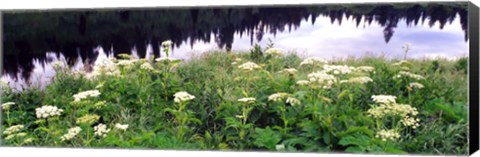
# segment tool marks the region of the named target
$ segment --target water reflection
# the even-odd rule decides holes
[[[323,57],[339,57],[363,55],[367,52],[378,54],[384,52],[391,57],[398,57],[404,42],[412,42],[413,50],[411,57],[438,56],[458,56],[468,54],[467,39],[467,12],[463,3],[421,5],[417,4],[383,5],[332,5],[300,7],[225,8],[168,9],[158,10],[134,10],[66,12],[16,13],[4,14],[4,68],[2,79],[11,82],[24,82],[18,84],[28,84],[27,82],[46,82],[54,73],[49,63],[56,60],[63,60],[70,66],[79,68],[95,63],[96,59],[102,55],[132,52],[141,59],[149,55],[160,56],[159,42],[169,39],[175,42],[174,57],[188,59],[190,55],[213,49],[246,50],[255,42],[265,46],[268,38],[272,39],[277,47]]]

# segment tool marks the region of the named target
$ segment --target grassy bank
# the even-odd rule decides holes
[[[401,61],[372,57],[331,61],[327,62],[317,58],[303,59],[294,54],[282,54],[280,49],[258,50],[242,53],[209,52],[185,62],[169,58],[151,59],[115,59],[106,61],[91,73],[72,72],[60,64],[56,64],[57,76],[45,90],[31,89],[15,93],[3,85],[2,144],[10,146],[90,147],[142,148],[196,150],[297,151],[302,152],[345,152],[440,154],[467,154],[467,138],[467,89],[466,58],[457,61],[439,60],[415,60]]]

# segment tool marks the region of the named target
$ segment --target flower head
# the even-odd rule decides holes
[[[287,69],[283,69],[283,70],[279,72],[284,73],[292,75],[295,75],[293,74],[297,73],[298,70],[294,68],[285,68]]]
[[[127,124],[123,124],[123,125],[119,123],[116,123],[115,126],[115,128],[125,131],[127,128],[128,130],[129,125]]]
[[[292,105],[292,106],[299,105],[301,104],[300,100],[299,100],[296,98],[292,97],[289,97],[286,99],[286,103],[288,103]]]
[[[256,100],[256,98],[252,97],[248,97],[244,98],[237,99],[239,100],[237,101],[242,102],[248,104],[254,103]]]
[[[387,104],[396,103],[396,96],[386,95],[374,95],[370,98],[372,98],[374,102],[381,104]]]
[[[328,73],[333,73],[335,75],[344,74],[348,74],[352,72],[355,68],[350,66],[344,65],[324,65],[323,68],[324,69],[323,72]]]
[[[285,98],[289,96],[289,95],[288,93],[278,92],[280,93],[275,93],[269,96],[268,99],[270,101],[280,101]]]
[[[174,102],[178,103],[186,101],[192,100],[196,97],[184,91],[180,91],[182,92],[178,92],[174,94]]]
[[[268,49],[264,52],[268,55],[273,56],[283,56],[284,53],[282,49],[276,48],[269,48],[271,49]]]
[[[70,140],[71,139],[75,137],[82,129],[79,127],[74,127],[69,129],[67,134],[64,134],[62,137],[61,135],[61,140],[64,141]]]
[[[382,141],[393,140],[400,138],[400,134],[396,131],[392,129],[390,130],[381,130],[377,133],[376,137],[382,139]]]
[[[243,69],[241,70],[252,71],[258,69],[262,68],[261,67],[255,63],[251,62],[247,62],[243,64],[238,66],[238,68]]]
[[[86,115],[85,115],[79,118],[77,118],[76,123],[79,124],[92,124],[96,122],[100,119],[100,116],[95,114],[88,114]]]
[[[20,130],[24,129],[24,125],[14,125],[8,128],[3,131],[3,134],[8,135],[13,134],[20,131]]]
[[[296,82],[296,84],[301,85],[308,85],[310,82],[307,80],[300,80]]]
[[[153,71],[154,69],[151,64],[146,62],[146,63],[141,64],[140,68],[147,71]]]
[[[314,72],[307,75],[309,79],[310,83],[313,83],[320,86],[321,87],[325,89],[329,89],[337,80],[335,76],[328,74],[324,72],[320,71],[321,72]]]
[[[164,47],[169,47],[174,43],[170,40],[165,40],[167,41],[163,41],[161,45]]]
[[[98,124],[98,125],[94,127],[94,135],[101,137],[106,137],[107,133],[110,132],[110,129],[107,129],[107,126],[104,124]]]
[[[424,88],[424,85],[421,84],[417,82],[413,82],[409,84],[408,87],[413,88],[418,88],[419,89]]]
[[[309,57],[311,58],[307,58],[303,60],[300,64],[300,66],[307,65],[315,65],[326,64],[327,62],[327,61],[321,58],[315,57]]]
[[[15,105],[15,103],[13,102],[5,102],[7,103],[3,103],[1,106],[3,110],[9,110],[11,106]]]
[[[37,118],[46,118],[54,116],[59,116],[64,111],[63,109],[59,109],[55,106],[46,105],[39,108],[36,108],[36,114]]]
[[[90,90],[82,92],[81,92],[77,94],[73,95],[75,103],[76,102],[77,102],[88,97],[96,97],[100,95],[101,93],[97,90]]]

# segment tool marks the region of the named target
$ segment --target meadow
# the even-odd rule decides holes
[[[456,60],[436,59],[414,59],[403,60],[378,57],[349,58],[330,61],[315,57],[300,57],[295,53],[276,48],[273,44],[266,47],[255,46],[250,51],[242,52],[211,51],[184,61],[169,57],[171,42],[163,42],[163,58],[136,59],[126,53],[105,60],[89,73],[71,70],[63,62],[54,63],[57,74],[45,89],[31,88],[20,91],[11,90],[6,82],[2,82],[2,125],[1,130],[2,146],[126,148],[195,150],[318,152],[334,152],[396,154],[466,154],[468,150],[468,110],[467,57]]]

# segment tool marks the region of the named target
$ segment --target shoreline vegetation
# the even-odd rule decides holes
[[[162,43],[164,58],[136,59],[126,54],[104,60],[89,73],[69,70],[64,62],[55,63],[56,76],[45,89],[31,88],[15,93],[6,83],[2,83],[2,125],[1,130],[2,146],[38,146],[61,147],[130,148],[193,150],[272,151],[329,153],[336,152],[394,154],[468,154],[468,114],[467,57],[456,60],[387,60],[381,57],[371,57],[328,61],[318,57],[301,58],[297,55],[274,47],[273,43],[265,47],[256,46],[246,53],[207,52],[186,62],[168,56],[173,42],[167,41]]]

